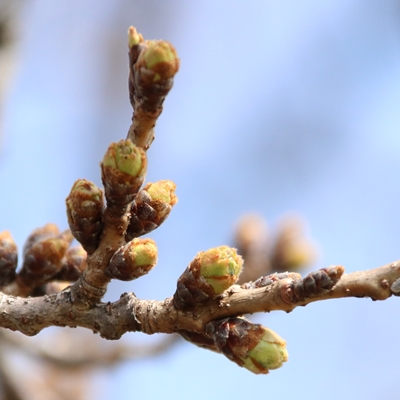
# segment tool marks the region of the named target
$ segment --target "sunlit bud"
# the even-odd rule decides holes
[[[15,279],[16,273],[15,271],[17,267],[18,257],[18,250],[16,245],[9,231],[5,231],[0,233],[0,287],[4,286],[10,283]]]
[[[256,374],[266,374],[270,370],[280,368],[282,364],[288,360],[288,354],[286,348],[286,343],[281,337],[271,330],[258,324],[254,324],[242,318],[233,318],[220,321],[214,321],[207,324],[206,329],[207,334],[213,339],[217,349],[232,361]]]
[[[157,263],[158,250],[154,241],[150,239],[143,239],[135,239],[118,249],[111,259],[108,268],[108,273],[114,278],[119,280],[128,281],[139,278],[139,277],[148,273]]]
[[[200,277],[203,277],[208,284],[212,286],[215,295],[219,295],[231,286],[236,283],[242,267],[243,261],[241,257],[237,254],[236,249],[226,246],[219,246],[221,247],[214,248],[200,254],[200,267],[199,271]]]
[[[235,249],[227,246],[221,246],[207,251],[198,253],[195,258],[189,265],[179,279],[177,285],[177,290],[174,296],[174,303],[176,308],[182,308],[200,303],[219,295],[231,286],[236,283],[240,274],[243,262],[242,258],[238,255]]]
[[[174,77],[179,68],[179,59],[175,49],[170,43],[163,41],[143,41],[135,35],[135,31],[130,31],[132,43],[136,43],[138,39],[140,43],[132,45],[129,50],[129,96],[131,104],[134,110],[131,126],[128,133],[128,138],[134,143],[147,151],[154,139],[154,129],[156,122],[162,111],[164,100],[172,87]]]
[[[66,201],[68,222],[73,235],[82,245],[89,254],[93,252],[97,248],[102,230],[102,218],[104,206],[103,192],[93,183],[84,179],[79,179],[74,184]]]
[[[140,148],[136,146],[129,140],[121,140],[120,142],[111,144],[108,149],[103,159],[102,166],[102,178],[105,190],[105,195],[107,200],[108,206],[115,207],[114,211],[118,211],[118,207],[120,208],[128,205],[134,198],[143,182],[146,173],[147,165],[147,160],[145,152]]]
[[[169,42],[163,41],[152,40],[146,42],[147,46],[140,55],[137,62],[139,68],[143,67],[154,72],[153,78],[153,82],[168,79],[175,75],[179,68],[179,59],[175,49]]]
[[[131,240],[136,237],[146,234],[160,226],[168,216],[173,207],[177,202],[177,197],[175,194],[176,185],[172,181],[166,180],[162,180],[154,183],[149,183],[139,192],[132,205],[131,210],[131,217],[126,236],[126,240]]]
[[[135,177],[144,173],[143,169],[143,165],[145,162],[143,159],[143,153],[141,149],[134,145],[131,141],[127,140],[122,140],[117,143],[112,143],[109,147],[103,159],[103,165],[106,167],[110,167],[128,175]]]

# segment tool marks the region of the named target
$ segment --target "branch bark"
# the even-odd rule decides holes
[[[349,297],[368,297],[374,300],[385,300],[391,296],[400,294],[400,260],[379,268],[342,275],[343,267],[332,267],[323,270],[334,276],[337,272],[337,279],[329,289],[316,287],[314,291],[305,292],[306,296],[299,296],[298,288],[302,287],[320,272],[313,273],[302,279],[296,274],[288,274],[282,278],[271,281],[262,288],[248,289],[235,285],[218,297],[204,304],[179,311],[174,308],[172,297],[159,301],[137,299],[133,293],[124,293],[119,300],[113,303],[99,303],[90,309],[76,308],[71,300],[71,287],[54,295],[32,298],[21,298],[3,294],[0,301],[0,327],[19,331],[26,335],[31,336],[50,326],[84,327],[91,330],[106,339],[115,340],[127,332],[140,331],[147,334],[162,333],[170,333],[185,331],[204,333],[204,326],[210,321],[247,314],[280,310],[289,312],[299,306],[304,306],[316,301]]]

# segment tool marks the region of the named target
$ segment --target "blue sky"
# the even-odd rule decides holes
[[[132,23],[146,38],[171,40],[181,58],[181,68],[156,128],[156,139],[150,151],[148,180],[169,179],[176,181],[179,202],[168,221],[152,235],[159,245],[159,264],[152,273],[136,282],[113,285],[107,299],[117,299],[123,291],[133,291],[142,298],[162,299],[174,293],[177,278],[197,251],[231,242],[234,223],[245,212],[259,212],[274,225],[286,212],[297,212],[307,219],[311,235],[318,243],[321,253],[315,268],[341,263],[349,271],[373,268],[399,259],[400,131],[400,8],[395,0],[380,2],[355,0],[295,1],[125,1],[48,2],[40,0],[27,2],[21,16],[21,41],[18,57],[19,65],[6,105],[0,157],[0,184],[3,189],[0,211],[0,229],[10,229],[20,246],[31,230],[51,221],[66,229],[64,200],[75,179],[84,177],[100,184],[99,163],[109,142],[125,137],[131,118],[127,89],[126,29]],[[104,398],[172,398],[176,399],[235,398],[260,394],[278,400],[296,396],[313,400],[393,398],[397,392],[397,361],[400,355],[396,331],[397,298],[378,303],[365,299],[348,299],[314,304],[287,314],[279,312],[254,318],[286,338],[290,362],[266,376],[255,376],[217,355],[184,343],[160,357],[139,362],[128,362],[111,371],[102,372],[100,378],[104,386]],[[154,339],[131,333],[126,340],[147,342]]]

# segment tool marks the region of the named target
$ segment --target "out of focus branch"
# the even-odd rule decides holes
[[[18,15],[19,10],[22,4],[21,0],[0,0],[0,131],[1,133],[2,115],[3,107],[5,96],[10,85],[10,82],[16,66],[17,33]]]

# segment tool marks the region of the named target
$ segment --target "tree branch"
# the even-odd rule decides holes
[[[219,296],[203,304],[180,311],[175,309],[172,297],[161,301],[140,300],[132,293],[124,293],[119,300],[113,303],[100,303],[88,310],[81,310],[75,307],[71,301],[71,292],[69,288],[57,294],[34,298],[21,298],[3,294],[0,303],[0,326],[6,328],[19,331],[27,335],[31,336],[50,326],[84,327],[100,334],[103,338],[113,340],[119,339],[125,332],[141,331],[148,334],[159,333],[171,333],[185,331],[204,333],[204,327],[209,321],[259,312],[268,312],[278,310],[289,312],[298,306],[303,306],[316,301],[349,297],[369,297],[374,300],[383,300],[400,293],[400,260],[376,269],[345,274],[342,267],[332,267],[309,274],[303,279],[297,274],[286,273],[281,276],[271,275],[262,287],[248,289],[235,285]],[[325,285],[327,281],[322,278],[322,286],[317,282],[322,272],[330,277],[329,286]]]

